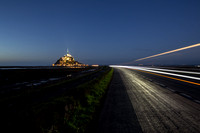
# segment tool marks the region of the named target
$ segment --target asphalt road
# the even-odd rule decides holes
[[[165,133],[169,132],[188,133],[200,133],[200,111],[199,96],[200,86],[192,84],[171,79],[154,75],[136,70],[132,70],[124,68],[115,68],[114,76],[113,80],[112,80],[105,104],[100,117],[98,132],[103,133],[107,133],[113,131],[116,133],[140,132],[151,133]]]

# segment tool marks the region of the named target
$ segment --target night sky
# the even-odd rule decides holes
[[[81,63],[106,65],[111,64],[121,64],[145,57],[175,49],[198,43],[200,43],[200,0],[11,0],[0,0],[0,66],[12,65],[29,66],[47,66],[56,62],[56,60],[67,53],[67,47],[71,55]],[[162,64],[166,65],[179,64],[200,64],[200,46],[186,50],[145,60],[131,64]]]

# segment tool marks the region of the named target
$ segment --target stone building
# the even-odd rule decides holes
[[[88,66],[88,65],[80,63],[77,61],[76,62],[74,58],[71,54],[70,55],[68,50],[67,49],[67,54],[62,57],[58,60],[57,60],[55,64],[52,64],[52,66],[60,66],[75,67],[83,67]]]

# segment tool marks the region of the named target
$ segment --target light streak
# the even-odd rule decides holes
[[[183,75],[171,73],[158,71],[154,70],[150,70],[146,68],[133,66],[124,66],[124,68],[131,68],[140,70],[149,71],[150,72],[163,74],[168,75],[176,76],[186,78],[198,80],[200,80],[200,78],[196,77]]]
[[[131,69],[136,70],[142,71],[152,74],[159,76],[160,76],[172,79],[181,81],[197,85],[200,85],[200,83],[193,82],[185,80],[172,77],[166,76],[165,75],[169,75],[179,77],[191,79],[196,80],[200,80],[200,78],[198,77],[189,76],[178,74],[165,72],[153,70],[149,70],[151,69],[149,68],[134,66],[124,66],[112,65],[109,67],[118,67]],[[164,75],[160,75],[163,74],[164,74]],[[158,73],[160,74],[157,74]]]
[[[163,69],[151,68],[145,67],[148,69],[157,70],[164,71],[173,72],[182,73],[195,74],[200,75],[200,72],[196,72],[186,71],[175,70],[167,69]]]
[[[167,54],[179,51],[191,48],[195,47],[200,46],[200,43],[196,44],[188,46],[181,48],[169,51],[158,54],[146,57],[135,60],[136,61],[140,61],[146,59],[155,57]]]
[[[155,75],[167,78],[180,81],[192,84],[199,85],[200,85],[200,83],[193,82],[181,79],[176,78],[163,75],[150,72],[143,71],[143,72]],[[138,70],[141,71],[143,70]]]

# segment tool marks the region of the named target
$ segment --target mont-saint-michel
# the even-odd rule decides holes
[[[61,58],[57,60],[55,64],[52,64],[52,66],[59,66],[74,67],[78,68],[81,67],[85,67],[89,65],[81,63],[77,61],[76,61],[72,55],[68,53],[70,52],[67,50],[67,54],[62,57],[59,57]]]

